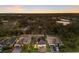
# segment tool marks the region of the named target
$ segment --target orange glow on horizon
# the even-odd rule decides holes
[[[31,10],[26,8],[26,9],[19,6],[13,5],[15,6],[6,7],[4,10],[0,9],[0,13],[79,13],[79,7],[77,7],[66,9],[62,9],[61,10],[53,9],[55,10],[51,9],[33,9]]]

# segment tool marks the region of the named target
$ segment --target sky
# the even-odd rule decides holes
[[[0,5],[0,13],[79,13],[79,5]]]

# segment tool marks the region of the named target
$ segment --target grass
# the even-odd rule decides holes
[[[20,52],[28,52],[28,44],[24,44],[22,47],[22,51]]]
[[[46,46],[47,52],[51,52],[51,50],[47,40],[47,36],[45,35],[44,35],[46,43]]]
[[[38,47],[35,48],[35,45],[37,45],[36,42],[35,42],[36,41],[35,38],[32,37],[29,45],[29,50],[30,50],[30,52],[38,52]],[[34,41],[35,40],[35,41]]]

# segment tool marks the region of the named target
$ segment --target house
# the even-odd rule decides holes
[[[46,41],[44,37],[45,36],[40,36],[37,38],[38,46],[38,52],[46,52]]]

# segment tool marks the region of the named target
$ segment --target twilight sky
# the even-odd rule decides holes
[[[0,13],[79,13],[79,5],[0,5]]]

